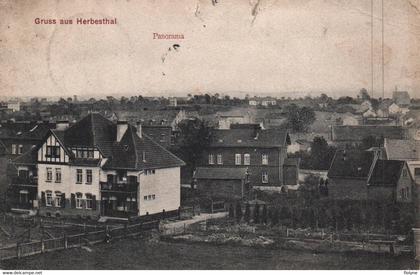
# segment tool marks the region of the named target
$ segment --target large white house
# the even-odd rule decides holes
[[[124,218],[176,211],[180,206],[180,168],[184,162],[147,136],[143,134],[141,124],[135,127],[127,123],[121,121],[114,123],[96,113],[91,113],[70,127],[63,125],[56,130],[52,130],[41,146],[36,148],[37,200],[34,204],[39,210],[39,215],[54,216],[77,216],[97,218],[101,216]]]

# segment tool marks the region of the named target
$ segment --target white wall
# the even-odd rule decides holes
[[[148,211],[149,215],[161,212],[164,208],[166,212],[179,209],[180,203],[180,193],[181,189],[180,178],[180,167],[174,167],[176,168],[155,169],[155,174],[150,175],[140,174],[139,203],[139,211],[140,215],[145,215]],[[155,200],[144,200],[144,197],[149,195],[155,195]]]
[[[66,199],[70,198],[72,192],[74,194],[78,192],[83,193],[83,198],[85,198],[85,194],[89,193],[96,196],[98,201],[100,197],[100,184],[99,186],[100,171],[99,167],[81,167],[64,165],[48,164],[38,164],[38,196],[41,197],[41,192],[45,192],[46,190],[50,190],[54,193],[55,191],[59,191],[65,193]],[[83,184],[76,184],[76,169],[83,169]],[[55,168],[61,168],[61,183],[55,183]],[[92,170],[92,184],[86,184],[86,170],[88,169]],[[47,167],[52,168],[53,178],[51,182],[46,182],[47,176]]]
[[[47,139],[46,141],[38,151],[38,161],[56,162],[67,163],[69,160],[69,158],[65,151],[53,134],[51,134]],[[54,159],[56,158],[50,158],[45,156],[45,155],[47,151],[47,147],[48,145],[53,146],[60,146],[60,158]]]

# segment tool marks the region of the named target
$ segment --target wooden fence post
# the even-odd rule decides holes
[[[64,248],[67,249],[68,247],[68,238],[66,233],[64,233]]]
[[[20,245],[18,241],[16,244],[16,256],[19,260],[21,256]]]

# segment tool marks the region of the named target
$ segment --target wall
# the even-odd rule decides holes
[[[50,135],[39,150],[38,151],[38,162],[48,162],[67,163],[69,160],[69,158],[62,146],[60,145],[58,141],[55,137],[54,135]],[[60,146],[60,156],[59,158],[55,158],[47,157],[46,154],[47,150],[47,146]]]
[[[41,193],[49,190],[53,192],[53,199],[54,197],[54,192],[59,191],[65,194],[66,200],[66,208],[64,209],[53,207],[42,207],[40,201],[39,202],[41,215],[49,211],[54,213],[58,210],[63,215],[71,215],[94,216],[99,215],[100,187],[99,183],[100,175],[100,167],[83,167],[49,163],[47,164],[38,164],[38,198],[41,199]],[[97,210],[81,209],[71,209],[70,199],[72,194],[78,193],[79,192],[83,194],[83,199],[85,199],[85,194],[89,193],[96,197],[97,205]],[[83,169],[83,184],[76,184],[76,169]],[[55,168],[61,168],[61,175],[62,179],[60,184],[55,182]],[[86,170],[88,169],[92,170],[92,184],[86,184]],[[52,168],[53,178],[52,182],[47,182],[47,167]]]
[[[147,211],[151,215],[156,213],[160,213],[164,209],[166,212],[176,210],[180,207],[180,194],[181,190],[180,177],[180,167],[171,168],[155,169],[155,174],[149,175],[141,174],[140,176],[139,201],[139,212],[141,216],[146,215]],[[155,195],[155,200],[144,200],[144,197],[149,195]]]
[[[271,186],[273,185],[278,186],[283,183],[283,163],[286,156],[286,148],[242,148],[236,147],[234,148],[212,148],[208,151],[204,152],[200,162],[200,166],[215,167],[221,167],[242,168],[247,167],[249,170],[249,180],[252,185],[264,185]],[[215,164],[211,166],[208,162],[208,155],[210,152],[214,155]],[[262,183],[262,172],[267,171],[269,179],[268,183]],[[244,161],[244,154],[250,154],[250,165],[243,165]],[[235,165],[235,154],[241,154],[241,165]],[[268,165],[262,165],[262,154],[268,154]],[[217,163],[217,154],[222,154],[223,164],[219,165]]]

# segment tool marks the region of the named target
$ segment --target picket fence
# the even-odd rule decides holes
[[[104,242],[108,238],[114,240],[139,235],[145,231],[159,228],[159,220],[152,221],[129,225],[127,224],[121,227],[109,229],[107,227],[104,229],[72,235],[67,235],[57,238],[43,239],[25,243],[19,243],[3,247],[0,248],[0,260],[4,260],[16,258],[20,258],[43,253],[52,251],[78,247]]]

